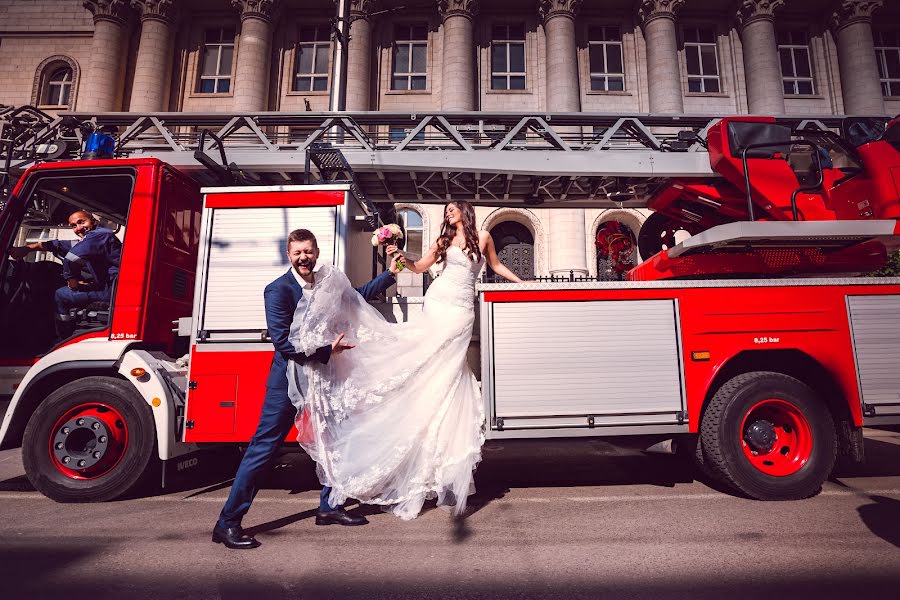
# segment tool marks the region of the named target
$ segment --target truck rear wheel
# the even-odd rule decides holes
[[[718,479],[736,491],[751,498],[762,500],[787,500],[805,498],[816,494],[834,466],[836,455],[836,438],[835,427],[828,407],[815,397],[813,390],[797,379],[775,372],[753,372],[737,376],[726,382],[714,395],[705,411],[701,427],[701,441],[705,464]]]
[[[23,438],[22,455],[27,476],[36,489],[57,502],[97,502],[111,500],[123,494],[137,485],[153,461],[155,447],[155,426],[151,409],[126,382],[110,377],[85,377],[51,393],[40,405],[27,423]]]

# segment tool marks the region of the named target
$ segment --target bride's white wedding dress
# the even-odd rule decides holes
[[[318,272],[311,299],[298,305],[291,330],[291,340],[297,350],[310,353],[345,332],[344,341],[357,347],[331,357],[327,366],[313,361],[303,366],[290,361],[288,371],[291,400],[301,412],[297,421],[300,443],[317,463],[320,482],[333,488],[330,501],[333,506],[353,497],[365,503],[389,506],[391,511],[405,520],[418,515],[426,498],[437,498],[439,504],[455,506],[458,513],[464,510],[467,496],[474,492],[473,477],[484,439],[484,414],[479,387],[466,360],[474,319],[475,281],[484,261],[473,262],[458,246],[449,247],[443,271],[426,292],[422,315],[406,323],[391,324],[353,289],[343,273],[325,264]]]

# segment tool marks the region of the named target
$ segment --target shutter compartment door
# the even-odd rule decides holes
[[[495,416],[503,420],[504,428],[584,426],[590,416],[596,425],[674,424],[683,408],[682,376],[675,300],[640,300],[636,301],[539,302],[493,303],[493,371]]]
[[[261,334],[266,328],[263,292],[268,284],[287,271],[289,264],[286,257],[286,240],[291,230],[301,227],[311,230],[316,236],[320,251],[319,264],[333,263],[336,252],[338,219],[336,206],[316,207],[264,208],[213,208],[208,255],[206,288],[202,302],[201,328],[209,340],[261,340]]]
[[[900,295],[877,295],[873,296],[848,296],[848,303],[858,381],[862,403],[875,409],[875,416],[900,415]]]

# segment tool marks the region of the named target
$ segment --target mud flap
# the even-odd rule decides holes
[[[206,486],[228,480],[233,478],[241,458],[238,446],[223,444],[201,449],[163,462],[162,466],[160,483],[161,489],[167,492]]]

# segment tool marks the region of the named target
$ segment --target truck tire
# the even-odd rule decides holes
[[[66,385],[50,394],[37,408],[27,424],[23,437],[22,456],[27,477],[38,491],[58,502],[100,502],[114,499],[135,487],[154,463],[155,451],[155,425],[151,409],[128,383],[112,377],[93,376],[84,378]]]
[[[738,493],[757,500],[792,500],[814,496],[831,472],[836,458],[836,436],[834,423],[827,405],[816,397],[812,389],[797,379],[776,372],[751,372],[734,377],[719,388],[706,408],[701,425],[701,439],[704,462],[717,479]]]

